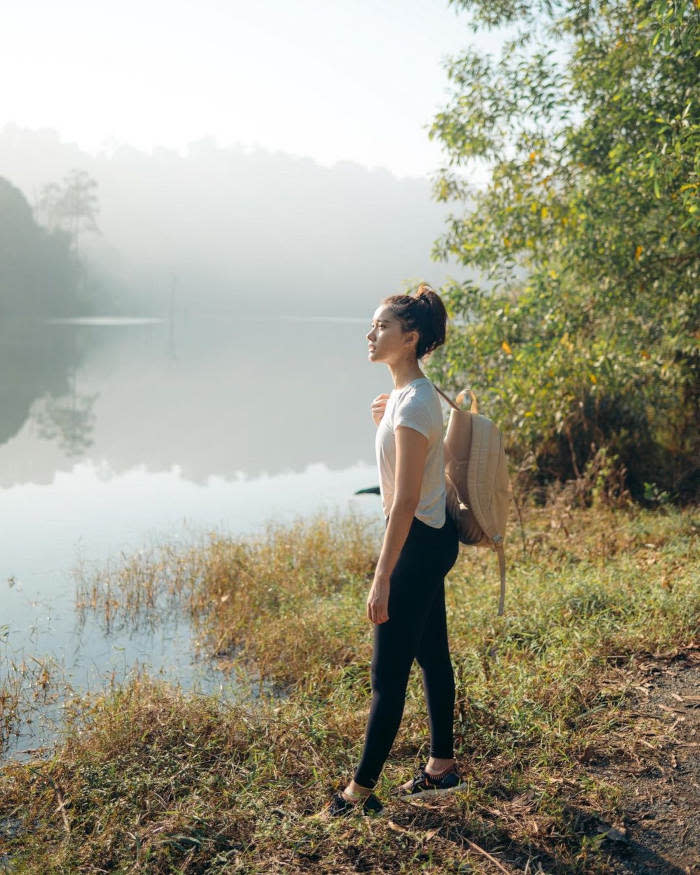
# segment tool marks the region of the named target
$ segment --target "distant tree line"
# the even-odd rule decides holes
[[[455,389],[469,382],[481,396],[485,411],[503,427],[520,484],[543,492],[555,481],[588,479],[608,496],[615,485],[643,502],[698,500],[700,459],[700,110],[698,106],[700,11],[694,0],[556,0],[498,0],[451,0],[469,14],[475,29],[509,25],[514,33],[497,58],[471,50],[451,60],[447,69],[454,91],[448,106],[435,116],[430,135],[441,142],[449,160],[435,178],[435,197],[458,206],[434,251],[435,258],[455,257],[462,266],[481,270],[485,283],[449,283],[443,290],[455,322],[448,345],[431,365]],[[461,167],[484,161],[491,169],[490,184],[480,192],[468,188]]]
[[[83,315],[91,311],[90,298],[85,288],[85,277],[79,254],[80,234],[85,231],[97,231],[96,216],[97,212],[96,183],[84,171],[72,171],[61,184],[52,183],[42,189],[36,208],[36,216],[22,192],[7,180],[0,177],[0,314],[7,316],[53,317]]]

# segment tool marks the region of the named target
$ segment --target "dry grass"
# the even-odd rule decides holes
[[[636,733],[626,727],[625,707],[642,659],[673,654],[697,642],[699,610],[697,530],[692,511],[594,508],[574,510],[557,502],[546,508],[524,510],[524,533],[512,528],[506,617],[498,619],[496,557],[466,547],[448,580],[448,621],[457,682],[456,754],[470,781],[467,789],[426,807],[393,807],[388,818],[327,822],[311,818],[359,758],[369,700],[370,625],[364,618],[364,601],[378,545],[376,530],[359,520],[321,520],[270,529],[258,539],[214,539],[192,551],[129,559],[103,579],[82,582],[81,601],[115,622],[132,622],[178,603],[196,618],[203,648],[252,669],[255,676],[284,689],[283,697],[262,696],[245,704],[226,704],[138,676],[96,698],[73,701],[63,737],[50,760],[6,765],[0,776],[0,830],[17,871],[280,872],[496,872],[498,867],[478,850],[483,848],[508,871],[607,872],[605,848],[595,836],[599,817],[614,822],[622,803],[613,787],[590,776],[582,765],[614,732],[618,757],[634,754]],[[427,754],[428,736],[420,678],[413,672],[402,727],[377,789],[381,797]]]
[[[33,656],[12,658],[3,652],[0,656],[0,665],[2,669],[0,676],[0,755],[6,750],[13,736],[18,737],[23,726],[28,726],[41,717],[47,705],[54,703],[59,699],[61,687],[66,687],[62,667],[50,658],[39,659]]]
[[[377,548],[377,525],[365,517],[350,513],[343,517],[318,516],[285,526],[270,523],[260,536],[231,538],[213,534],[203,544],[182,552],[168,546],[154,552],[125,557],[119,565],[89,575],[79,572],[78,607],[83,615],[87,609],[101,615],[106,631],[116,625],[151,622],[178,604],[193,617],[199,645],[210,655],[226,661],[234,657],[254,673],[280,686],[295,683],[314,666],[323,667],[330,655],[333,664],[347,664],[357,658],[356,646],[366,628],[362,613],[355,610],[361,587],[372,577]]]

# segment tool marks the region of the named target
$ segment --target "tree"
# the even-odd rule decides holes
[[[80,290],[81,267],[76,255],[72,250],[67,232],[60,229],[49,230],[37,224],[27,201],[22,192],[0,176],[0,319],[4,320],[12,316],[45,318],[72,315],[86,310],[87,302]]]
[[[42,187],[36,206],[37,213],[51,230],[59,228],[64,230],[69,234],[77,252],[79,252],[81,231],[100,233],[96,220],[99,210],[97,194],[97,183],[86,171],[73,169],[64,178],[62,184],[50,183]]]
[[[475,28],[509,25],[515,30],[498,59],[469,50],[447,65],[453,92],[449,105],[435,117],[429,136],[441,141],[449,160],[433,182],[438,201],[472,201],[468,214],[450,216],[446,233],[435,245],[433,256],[481,270],[484,284],[450,282],[443,290],[449,311],[456,321],[448,344],[432,366],[457,388],[470,381],[507,435],[509,453],[534,484],[580,476],[603,453],[624,473],[631,493],[641,499],[662,488],[680,499],[697,496],[700,457],[699,398],[700,135],[697,84],[700,80],[699,11],[691,0],[621,0],[581,2],[451,0],[471,14]],[[471,191],[463,171],[475,161],[487,162],[492,173],[485,190]]]

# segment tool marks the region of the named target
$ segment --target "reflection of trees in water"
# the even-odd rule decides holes
[[[70,455],[75,455],[91,444],[94,425],[93,407],[97,396],[84,395],[77,390],[76,373],[85,353],[88,337],[75,326],[49,326],[39,322],[24,320],[9,320],[0,324],[0,372],[4,376],[0,382],[0,445],[10,440],[21,430],[30,417],[38,424],[40,436],[49,439],[58,439],[62,448]]]
[[[90,395],[77,393],[76,378],[73,374],[70,380],[73,389],[69,394],[59,397],[45,396],[39,399],[32,407],[30,417],[36,423],[38,436],[46,440],[56,440],[63,451],[69,456],[79,456],[92,446],[95,422],[94,404],[100,393]]]

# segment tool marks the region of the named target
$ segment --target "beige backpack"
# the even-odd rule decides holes
[[[466,389],[458,395],[455,403],[436,386],[436,390],[452,407],[444,440],[447,510],[456,525],[460,541],[465,544],[494,549],[498,556],[500,580],[499,616],[503,614],[506,578],[504,548],[504,537],[511,494],[506,456],[504,451],[502,433],[492,421],[479,413],[475,394],[470,390],[471,410],[462,410],[459,406],[466,393]]]

